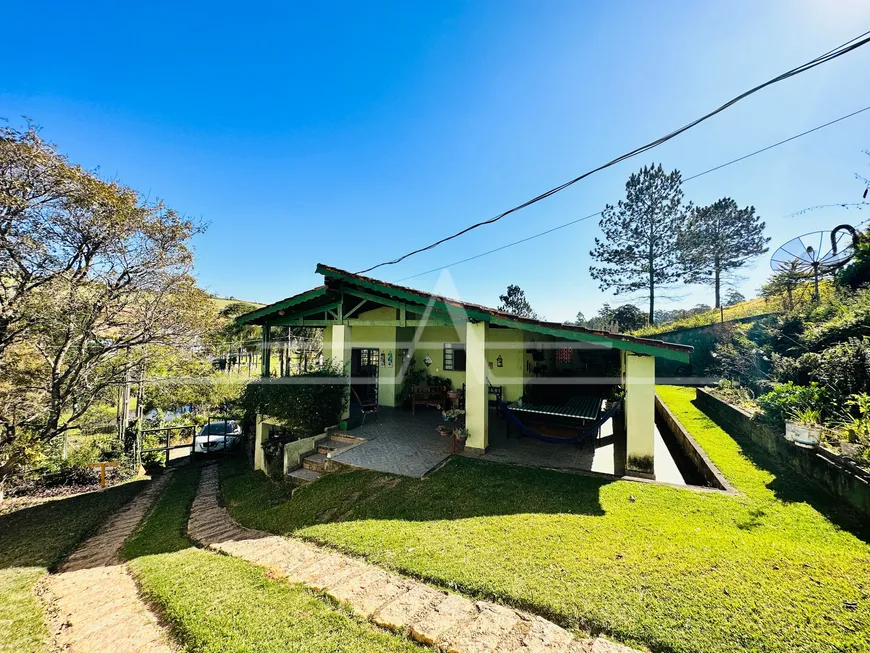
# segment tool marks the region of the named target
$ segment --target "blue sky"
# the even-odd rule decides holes
[[[198,279],[211,293],[270,302],[317,285],[316,262],[357,271],[491,216],[692,119],[742,91],[870,29],[870,5],[862,0],[682,2],[441,2],[426,3],[147,3],[5,3],[4,24],[27,26],[4,34],[8,62],[0,79],[0,115],[17,123],[26,114],[75,161],[118,179],[211,226],[195,243]],[[459,260],[596,211],[622,197],[627,175],[652,160],[688,176],[870,104],[870,46],[769,89],[645,156],[613,167],[534,207],[375,275],[390,282]],[[800,234],[870,217],[870,213],[828,209],[786,217],[811,205],[859,201],[863,187],[854,173],[870,173],[870,117],[870,112],[685,185],[686,198],[703,205],[726,195],[758,208],[774,245]],[[631,300],[600,291],[587,272],[597,220],[590,220],[526,244],[402,283],[494,306],[508,283],[521,284],[535,309],[551,320],[570,319],[579,309],[591,316],[604,303]],[[739,287],[751,295],[767,275],[767,260],[760,260]],[[679,306],[712,301],[711,289],[685,286]]]

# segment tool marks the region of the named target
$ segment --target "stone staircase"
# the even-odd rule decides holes
[[[326,438],[318,442],[316,450],[308,454],[301,459],[302,466],[287,475],[287,480],[296,487],[311,483],[322,475],[337,470],[339,466],[331,460],[332,456],[357,445],[365,441],[365,439],[338,433],[332,433]]]

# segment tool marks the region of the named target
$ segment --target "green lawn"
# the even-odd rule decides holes
[[[198,467],[177,471],[169,486],[139,531],[127,543],[123,552],[146,597],[158,608],[178,639],[190,651],[205,652],[334,652],[363,653],[420,651],[419,647],[402,637],[382,632],[318,598],[300,586],[269,579],[263,570],[237,559],[192,548],[183,533],[198,481]]]
[[[292,498],[261,474],[227,466],[222,473],[222,488],[232,514],[247,526],[301,536],[368,557],[371,561],[473,596],[486,597],[533,610],[567,626],[651,647],[655,651],[870,651],[870,547],[856,535],[835,525],[820,512],[835,514],[835,503],[815,498],[814,507],[801,499],[813,496],[805,482],[770,463],[754,451],[746,451],[693,406],[694,389],[662,387],[659,393],[741,494],[737,496],[503,466],[458,457],[425,480],[399,479],[369,471],[327,476],[302,489]]]
[[[144,482],[131,482],[104,490],[46,502],[0,516],[0,634],[0,651],[20,653],[43,650],[48,636],[41,603],[34,593],[35,585],[44,573],[59,563],[78,543],[98,527],[102,521],[117,510],[144,486]]]

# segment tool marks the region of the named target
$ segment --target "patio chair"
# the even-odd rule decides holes
[[[357,393],[356,390],[351,387],[351,392],[356,403],[359,405],[362,416],[362,424],[364,424],[366,416],[374,413],[378,422],[379,420],[379,406],[376,394],[374,398],[363,401]]]

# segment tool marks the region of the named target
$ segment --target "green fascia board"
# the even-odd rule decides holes
[[[582,332],[571,329],[563,329],[491,316],[490,323],[498,325],[561,338],[595,344],[685,363],[690,362],[690,353],[650,344],[610,337],[588,332]]]
[[[319,287],[264,307],[240,316],[236,320],[236,324],[243,324],[255,322],[262,322],[266,319],[279,311],[325,296],[330,292],[328,288],[324,287]]]

